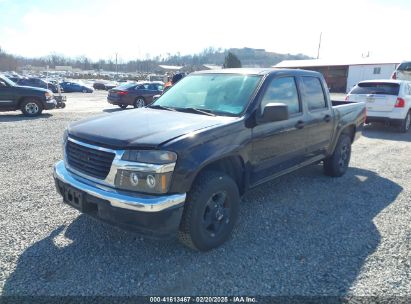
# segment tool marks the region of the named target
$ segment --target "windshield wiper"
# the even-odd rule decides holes
[[[175,108],[175,110],[183,112],[195,113],[210,116],[217,116],[211,112],[212,111],[205,109],[201,109],[192,107],[188,107],[186,108]]]
[[[176,111],[176,109],[169,107],[158,105],[150,105],[149,108],[160,109],[171,111]]]

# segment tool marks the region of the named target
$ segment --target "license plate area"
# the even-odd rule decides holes
[[[65,185],[64,186],[63,201],[68,204],[81,211],[83,211],[84,197],[84,192],[78,190],[72,187]]]

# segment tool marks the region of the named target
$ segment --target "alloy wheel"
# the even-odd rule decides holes
[[[33,102],[30,102],[25,105],[25,111],[29,114],[33,115],[37,113],[38,113],[39,109],[38,105],[37,104]]]
[[[227,200],[227,194],[224,190],[219,192],[215,193],[211,196],[206,205],[203,216],[203,227],[208,234],[213,238],[220,235],[224,230],[226,226],[230,223],[230,207]]]

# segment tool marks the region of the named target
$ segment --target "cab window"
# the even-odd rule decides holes
[[[319,78],[315,77],[305,76],[301,78],[303,83],[304,91],[304,100],[307,104],[308,108],[310,111],[327,108],[326,100],[322,86]]]
[[[301,112],[301,109],[299,101],[297,88],[296,83],[294,77],[284,77],[278,78],[272,80],[268,86],[261,103],[261,112],[267,104],[272,103],[282,103],[288,105],[288,110],[290,115],[295,114]]]

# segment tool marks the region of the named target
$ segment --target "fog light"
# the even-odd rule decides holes
[[[133,186],[137,186],[139,182],[139,178],[137,173],[132,172],[130,175],[130,182]]]
[[[154,188],[156,185],[156,180],[154,176],[152,175],[148,175],[146,179],[146,181],[147,185],[151,188]]]

